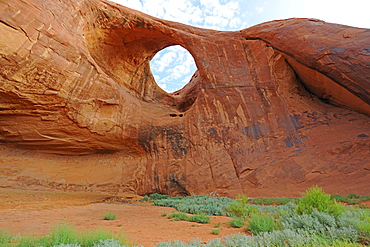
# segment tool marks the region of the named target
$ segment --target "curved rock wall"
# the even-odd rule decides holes
[[[108,1],[87,0],[51,2],[36,0],[25,2],[13,0],[0,4],[0,161],[0,187],[122,192],[129,191],[141,194],[156,192],[177,195],[208,193],[216,191],[218,195],[234,196],[241,193],[251,196],[287,196],[298,195],[309,186],[316,183],[330,193],[355,193],[370,194],[370,119],[369,90],[370,84],[369,47],[370,31],[308,19],[292,19],[261,24],[238,32],[224,32],[202,29],[155,18]],[[172,94],[166,93],[157,86],[148,63],[159,50],[172,45],[181,45],[193,55],[198,69],[187,86]]]

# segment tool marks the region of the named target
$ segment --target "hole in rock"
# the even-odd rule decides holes
[[[184,48],[179,45],[175,45],[163,49],[156,54],[152,59],[150,63],[151,70],[157,85],[167,92],[170,93],[174,92],[184,87],[190,80],[197,68],[195,64],[194,60],[191,54]]]

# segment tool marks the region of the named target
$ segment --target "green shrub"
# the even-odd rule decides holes
[[[215,222],[214,227],[218,228],[222,225],[221,224],[220,222],[217,223],[216,224]]]
[[[334,202],[333,204],[328,207],[327,212],[336,217],[337,217],[343,213],[347,210],[345,206]]]
[[[262,232],[269,232],[273,231],[277,229],[277,227],[274,220],[271,216],[267,215],[257,214],[253,214],[250,219],[248,223],[248,229],[254,234],[258,234]]]
[[[280,205],[285,205],[292,201],[293,200],[285,197],[281,198],[277,198],[276,197],[275,202]]]
[[[188,216],[188,221],[193,222],[201,223],[202,224],[209,223],[210,221],[210,217],[204,214],[196,214],[198,215],[193,215],[189,217]]]
[[[94,246],[94,244],[104,241],[113,241],[124,243],[126,242],[126,238],[122,233],[114,234],[114,233],[103,228],[98,228],[87,232],[81,233],[80,232],[79,243],[81,247],[85,247]]]
[[[158,206],[173,207],[179,211],[194,214],[204,213],[210,215],[225,215],[227,214],[226,210],[229,205],[236,201],[226,197],[212,197],[205,195],[198,195],[196,196],[186,197],[180,198],[182,197],[173,197],[154,201],[154,205]]]
[[[230,226],[236,228],[241,228],[244,224],[244,220],[242,218],[238,217],[233,217],[229,222]]]
[[[148,195],[144,195],[142,199],[138,200],[141,202],[146,202],[150,201],[150,197]]]
[[[167,195],[166,195],[155,193],[156,194],[151,194],[149,195],[150,199],[155,200],[159,200],[171,198]]]
[[[331,200],[331,196],[329,194],[325,194],[322,189],[316,186],[313,186],[307,190],[304,194],[304,198],[303,196],[298,202],[297,209],[297,213],[301,214],[305,213],[306,214],[311,214],[314,208],[322,212],[327,212],[329,206],[333,205],[334,201]]]
[[[168,218],[176,221],[187,221],[188,219],[188,217],[186,213],[182,212],[177,212],[173,211],[169,216],[168,214]]]
[[[10,242],[12,238],[11,234],[5,231],[1,230],[0,231],[0,246],[3,246],[1,245],[6,244]]]
[[[201,223],[203,224],[211,222],[210,221],[210,217],[204,214],[199,214],[188,216],[186,213],[182,212],[172,212],[169,216],[168,214],[168,218],[177,221],[187,221]]]
[[[367,217],[360,221],[359,221],[357,225],[360,236],[361,242],[367,245],[369,245],[370,243],[370,218],[368,215]]]
[[[244,217],[248,215],[248,211],[246,203],[248,202],[248,200],[245,195],[239,195],[237,199],[234,203],[229,204],[229,205],[226,210],[230,215],[237,217]]]
[[[263,204],[263,198],[253,198],[251,199],[250,200],[250,201],[252,204],[261,205]]]
[[[263,198],[255,198],[251,199],[251,201],[253,204],[262,205],[271,205],[275,202],[274,198],[265,198],[261,197]]]
[[[126,238],[121,234],[116,234],[107,230],[103,229],[97,229],[89,231],[83,232],[77,231],[75,227],[71,224],[68,224],[63,222],[53,227],[50,233],[45,236],[39,237],[33,235],[19,236],[15,237],[10,240],[8,238],[8,243],[11,241],[12,244],[7,245],[7,243],[0,243],[0,246],[33,247],[57,247],[106,247],[125,246],[120,244],[126,244]],[[115,242],[121,245],[102,245],[103,241],[110,242]]]
[[[347,196],[348,198],[353,199],[359,199],[361,196],[358,195],[353,193],[349,193]]]
[[[30,247],[47,246],[52,246],[50,245],[41,244],[45,238],[40,238],[40,239],[35,236],[31,235],[26,235],[28,236],[22,236],[21,238],[17,239],[17,241],[15,245],[17,247]]]
[[[117,240],[111,239],[107,239],[105,240],[99,240],[99,242],[94,244],[92,247],[126,247],[126,245],[121,245],[121,243]],[[76,247],[78,247],[77,245]]]
[[[117,215],[111,212],[107,212],[109,213],[105,213],[103,217],[105,221],[106,220],[115,220],[117,216]]]
[[[370,196],[362,196],[355,194],[348,194],[347,196],[341,195],[331,195],[331,198],[339,202],[347,203],[348,204],[353,205],[358,204],[362,202],[370,200]]]
[[[221,229],[217,228],[219,229],[213,229],[211,230],[211,234],[218,235],[220,234]]]
[[[186,247],[190,246],[194,247],[203,246],[202,241],[199,239],[192,239],[187,243],[177,240],[172,241],[168,242],[161,242],[155,245],[155,247],[170,247],[168,246],[175,247]]]
[[[79,234],[75,227],[73,225],[63,222],[58,225],[54,226],[52,230],[50,235],[51,239],[51,241],[54,245],[63,244],[69,244],[78,243],[79,238]]]

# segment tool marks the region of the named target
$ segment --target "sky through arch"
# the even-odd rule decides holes
[[[190,81],[190,79],[196,70],[196,66],[193,58],[191,54],[184,48],[178,45],[174,45],[166,48],[158,52],[153,58],[150,63],[151,69],[154,77],[158,85],[164,90],[168,92],[172,92],[176,91],[180,89]]]

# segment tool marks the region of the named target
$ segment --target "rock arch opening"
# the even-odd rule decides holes
[[[184,46],[184,42],[173,37],[168,33],[170,29],[166,30],[145,22],[143,19],[135,19],[130,22],[121,21],[123,22],[119,25],[105,16],[110,13],[102,12],[106,14],[100,13],[102,20],[84,29],[84,38],[90,54],[99,69],[105,73],[109,79],[125,88],[128,93],[137,98],[146,102],[165,105],[180,112],[188,110],[197,98],[199,83],[198,73],[192,73],[197,69],[193,57]],[[165,57],[173,56],[170,69],[166,72],[170,74],[163,80],[156,80],[157,74],[153,74],[150,62],[158,60],[154,57],[158,54],[157,58],[165,56],[158,52],[168,49],[174,54]],[[174,81],[172,80],[182,78],[179,86],[172,88],[163,88],[164,83]],[[151,65],[155,67],[161,66],[161,59],[157,64]]]
[[[174,45],[165,48],[156,53],[154,57],[150,60],[150,65],[152,73],[157,84],[160,88],[169,93],[173,93],[181,89],[188,84],[197,69],[194,59],[190,53],[186,49],[179,45]]]

